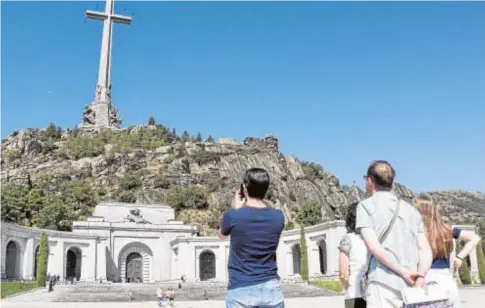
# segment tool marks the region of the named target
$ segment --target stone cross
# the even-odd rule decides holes
[[[103,29],[99,69],[98,82],[96,88],[94,101],[90,105],[86,105],[83,115],[83,125],[110,128],[118,128],[121,122],[121,120],[117,113],[117,110],[111,102],[111,85],[110,80],[111,58],[113,27],[113,23],[131,24],[131,17],[114,14],[114,0],[106,0],[105,12],[87,11],[86,14],[87,18],[101,20],[103,21]]]

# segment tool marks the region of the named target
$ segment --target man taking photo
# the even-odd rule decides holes
[[[250,308],[259,307],[284,308],[284,301],[280,286],[277,266],[276,253],[284,225],[285,218],[282,212],[267,206],[263,200],[268,190],[270,182],[269,175],[266,170],[259,168],[251,168],[245,172],[241,186],[235,193],[234,208],[226,212],[223,216],[219,238],[224,239],[230,235],[230,252],[228,266],[229,279],[226,303],[226,308]]]

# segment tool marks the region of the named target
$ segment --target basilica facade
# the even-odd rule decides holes
[[[228,281],[227,267],[229,254],[229,241],[222,241],[215,237],[200,237],[198,228],[175,220],[175,212],[170,206],[161,204],[139,204],[106,202],[98,204],[93,215],[86,221],[75,221],[71,232],[45,230],[6,223],[1,224],[1,278],[11,279],[30,280],[35,279],[37,263],[37,253],[42,232],[47,232],[49,254],[47,271],[49,275],[57,276],[62,280],[91,281],[107,281],[129,283],[153,283],[180,279],[182,275],[187,281]],[[333,221],[305,228],[310,277],[319,278],[338,279],[338,245],[346,230],[344,221]],[[301,253],[300,238],[300,230],[283,231],[277,253],[279,273],[282,279],[300,279],[300,257]],[[476,254],[472,252],[469,260],[473,276],[478,274]],[[460,226],[465,229],[474,227]]]

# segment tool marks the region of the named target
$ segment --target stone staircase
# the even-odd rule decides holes
[[[205,300],[204,295],[206,289],[210,300],[223,300],[226,295],[226,284],[214,282],[184,283],[182,289],[178,289],[178,282],[163,282],[155,284],[132,284],[126,283],[98,284],[57,285],[51,296],[49,301],[60,302],[125,302],[129,301],[129,294],[132,293],[133,301],[156,301],[156,290],[161,286],[165,291],[169,286],[174,289],[176,296],[176,301],[192,301]],[[339,294],[302,283],[294,283],[282,282],[282,288],[285,298],[298,297],[309,297],[332,296]]]

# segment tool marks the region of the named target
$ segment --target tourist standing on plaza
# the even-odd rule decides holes
[[[422,197],[414,199],[414,204],[422,216],[428,240],[431,246],[433,257],[433,262],[426,278],[427,283],[435,283],[447,294],[449,303],[453,307],[459,307],[461,303],[460,300],[458,287],[453,276],[454,272],[461,267],[464,258],[466,258],[479,242],[480,238],[475,232],[462,230],[459,228],[453,228],[442,220],[439,211],[439,204],[427,197]],[[451,254],[453,250],[454,243],[453,239],[457,239],[465,242],[465,246],[461,250],[454,259],[453,266],[450,265]]]
[[[162,287],[159,287],[157,291],[157,298],[158,306],[161,307],[162,307],[163,301],[163,291]]]
[[[425,287],[426,283],[424,279],[431,265],[432,259],[432,252],[426,236],[422,219],[420,214],[413,206],[397,197],[392,191],[395,174],[394,168],[386,161],[374,161],[368,168],[367,173],[364,177],[366,182],[366,190],[372,196],[360,202],[357,208],[357,214],[356,229],[361,235],[369,251],[369,258],[366,289],[366,299],[368,307],[402,307],[402,302],[401,290],[410,286]]]
[[[226,303],[227,308],[263,307],[280,308],[285,307],[278,274],[276,253],[282,231],[284,227],[284,217],[283,212],[267,206],[263,200],[268,190],[270,183],[269,175],[265,169],[253,168],[245,172],[241,186],[236,192],[234,208],[226,212],[223,217],[219,237],[224,240],[226,236],[230,236],[230,253],[228,265],[229,282]]]
[[[346,217],[346,225],[348,233],[341,240],[339,247],[340,252],[339,259],[339,277],[346,291],[345,308],[366,308],[366,303],[361,294],[361,281],[367,269],[367,249],[360,235],[355,232],[356,220],[357,201],[349,206]]]

